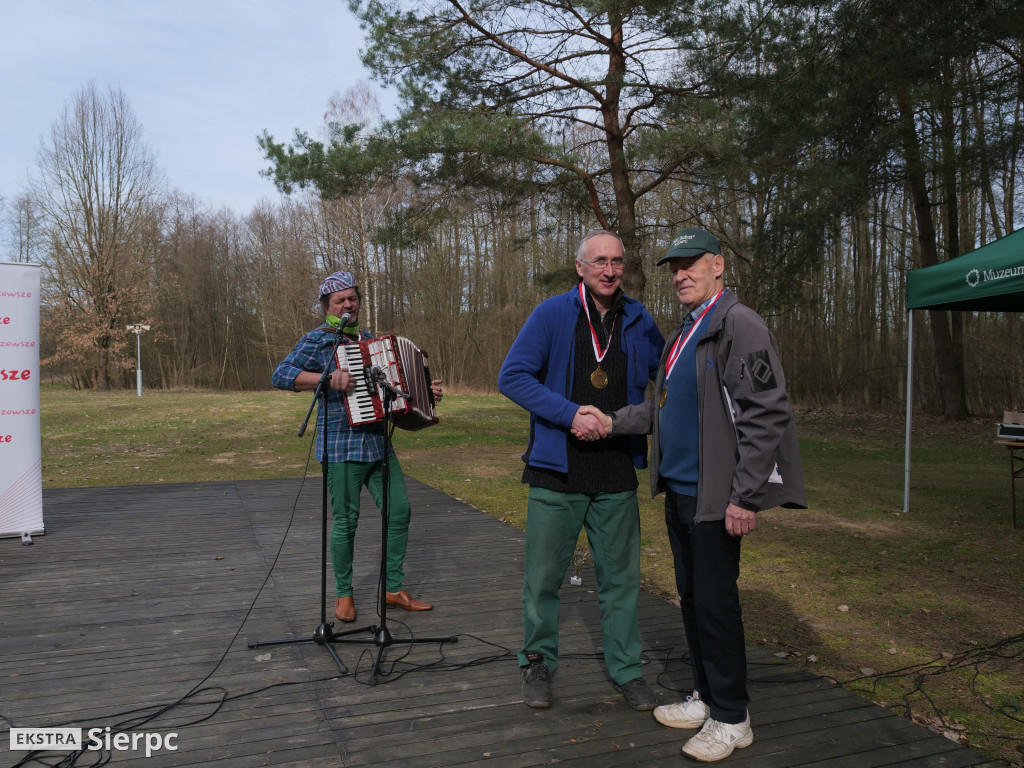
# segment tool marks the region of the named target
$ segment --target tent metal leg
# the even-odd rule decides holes
[[[905,485],[904,490],[903,513],[907,513],[909,509],[910,485],[911,456],[912,411],[913,389],[913,322],[914,314],[912,309],[908,309],[908,326],[907,335],[908,341],[906,387],[906,426],[905,449]]]

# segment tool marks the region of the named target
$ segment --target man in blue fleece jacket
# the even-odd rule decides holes
[[[499,373],[498,389],[530,413],[530,437],[524,460],[523,482],[530,485],[528,508],[523,605],[524,644],[518,656],[523,678],[523,702],[532,707],[545,708],[551,705],[551,679],[558,665],[559,591],[576,546],[581,528],[585,528],[594,560],[601,614],[604,655],[609,676],[632,708],[651,711],[657,701],[641,675],[641,646],[637,610],[640,582],[640,540],[636,469],[646,466],[646,436],[640,435],[582,442],[570,433],[600,437],[600,420],[578,412],[586,404],[607,412],[643,402],[646,386],[656,376],[664,339],[643,304],[624,295],[621,286],[624,263],[622,242],[615,234],[602,230],[586,234],[577,249],[575,264],[580,281],[571,291],[545,300],[532,312],[511,347]]]

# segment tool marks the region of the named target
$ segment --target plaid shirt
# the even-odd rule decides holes
[[[327,406],[327,426],[325,431],[323,421],[324,416],[322,407],[317,418],[316,459],[322,462],[324,435],[326,431],[328,441],[328,456],[330,462],[369,462],[382,460],[385,456],[386,438],[382,422],[360,426],[349,426],[343,395],[338,390],[328,389]],[[273,372],[272,383],[276,388],[295,391],[294,382],[299,373],[305,371],[319,374],[336,366],[331,354],[336,338],[335,334],[324,325],[304,335],[295,347]],[[361,339],[371,339],[374,335],[361,330]]]

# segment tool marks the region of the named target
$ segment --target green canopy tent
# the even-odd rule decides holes
[[[913,309],[936,309],[960,311],[985,311],[1008,312],[1024,311],[1024,230],[1019,230],[984,246],[939,264],[907,272],[908,327],[905,469],[904,513],[909,510],[910,467],[912,418],[913,353]]]

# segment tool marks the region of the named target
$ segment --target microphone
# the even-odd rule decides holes
[[[369,377],[376,382],[381,389],[385,390],[391,394],[393,398],[402,398],[409,399],[410,395],[396,388],[398,383],[393,384],[389,381],[385,370],[379,365],[372,365],[369,369]]]
[[[341,337],[344,327],[351,323],[352,317],[351,313],[346,312],[339,317],[331,314],[327,314],[325,319],[328,326]]]

